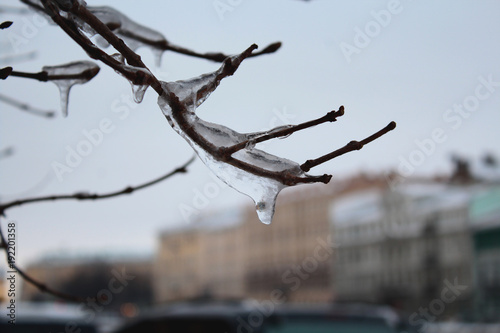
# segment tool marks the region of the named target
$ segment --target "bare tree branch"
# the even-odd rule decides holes
[[[21,269],[19,267],[16,263],[12,261],[9,255],[8,248],[8,244],[3,234],[1,223],[0,224],[0,242],[1,240],[0,248],[4,249],[6,256],[6,260],[8,265],[10,269],[17,271],[21,276],[24,280],[31,284],[41,291],[45,293],[50,294],[58,298],[66,300],[70,302],[84,302],[85,300],[84,298],[73,295],[67,294],[54,289],[39,281],[32,277]]]
[[[23,111],[29,112],[29,113],[44,117],[51,118],[55,116],[55,112],[50,110],[43,110],[30,105],[19,101],[9,97],[2,94],[0,94],[0,101],[13,106]]]
[[[272,167],[271,156],[254,150],[249,152],[246,148],[249,144],[253,144],[274,138],[291,134],[296,131],[314,126],[327,121],[335,121],[337,117],[343,115],[343,108],[337,112],[333,111],[318,119],[294,126],[274,129],[266,133],[255,133],[247,135],[247,139],[225,146],[213,142],[207,137],[198,132],[199,128],[196,124],[202,121],[192,114],[195,110],[219,84],[222,79],[235,73],[242,61],[252,55],[257,46],[254,44],[238,56],[227,57],[223,62],[219,70],[184,82],[196,82],[194,88],[190,88],[196,105],[188,101],[180,100],[176,92],[172,91],[168,84],[163,85],[147,68],[139,56],[118,37],[111,29],[117,29],[125,18],[117,17],[115,21],[107,19],[107,25],[103,22],[90,10],[84,5],[76,1],[64,8],[48,0],[41,0],[45,8],[57,23],[95,59],[99,59],[109,65],[135,84],[150,85],[158,94],[162,105],[162,110],[169,121],[174,121],[175,125],[185,138],[211,156],[211,159],[227,164],[255,176],[267,178],[277,181],[286,186],[292,186],[300,183],[329,182],[332,175],[313,176],[298,172],[292,163],[289,169],[277,169]],[[70,13],[89,26],[94,31],[99,34],[121,54],[132,67],[130,68],[123,63],[117,64],[107,60],[108,55],[98,48],[84,36],[74,22],[61,16],[60,11]],[[345,147],[317,159],[309,161],[296,168],[303,171],[352,150],[360,149],[360,145],[352,143]],[[209,125],[205,122],[211,130],[241,137],[241,134],[227,128]],[[244,160],[236,158],[232,155],[243,149],[252,156]],[[396,123],[392,123],[382,131],[377,132],[379,137],[394,128]],[[109,13],[117,13],[106,9],[92,9],[99,15],[99,10]],[[261,161],[267,159],[266,163],[262,164],[255,158],[258,154]],[[364,139],[364,143],[370,142],[377,137],[372,136],[370,140]],[[156,42],[163,43],[161,38]],[[158,39],[158,34],[153,36]]]
[[[12,67],[6,67],[1,69],[0,70],[0,79],[4,80],[11,74],[13,70]]]
[[[59,80],[67,80],[80,79],[88,81],[95,77],[99,73],[99,69],[100,68],[96,67],[91,69],[85,70],[79,73],[66,75],[65,74],[59,75],[49,75],[47,71],[43,71],[35,73],[21,72],[12,70],[9,75],[10,76],[26,78],[37,80],[43,82]]]
[[[85,193],[81,192],[70,195],[56,195],[32,198],[17,200],[3,204],[0,204],[0,215],[5,215],[5,211],[11,207],[20,206],[29,203],[50,201],[63,200],[95,200],[111,198],[126,194],[130,194],[136,191],[140,190],[158,183],[178,173],[187,173],[187,167],[194,161],[194,157],[193,157],[181,166],[168,173],[148,182],[135,186],[129,186],[121,190],[103,194],[89,193]]]
[[[319,158],[307,161],[301,165],[301,169],[306,172],[310,170],[311,168],[344,154],[356,150],[360,150],[365,145],[380,137],[388,132],[396,128],[396,122],[391,122],[384,128],[372,135],[359,142],[360,141],[351,141],[343,147]]]
[[[332,111],[328,113],[324,116],[315,120],[310,121],[299,124],[294,126],[286,127],[282,129],[267,132],[265,134],[240,143],[228,148],[224,148],[226,154],[232,154],[239,150],[243,149],[250,143],[254,144],[269,140],[275,138],[286,137],[298,131],[321,124],[327,122],[334,122],[338,119],[335,118],[342,116],[344,113],[344,108],[345,107],[341,106],[338,111]]]
[[[127,187],[119,191],[101,194],[77,193],[73,195],[59,195],[19,200],[0,205],[0,216],[4,216],[7,209],[13,207],[29,203],[37,202],[61,200],[93,200],[104,199],[132,193],[158,183],[178,173],[183,173],[187,172],[187,167],[194,161],[194,157],[193,157],[181,166],[166,174],[151,181],[132,187]],[[41,291],[71,302],[82,302],[89,299],[64,293],[51,288],[35,279],[18,267],[16,263],[10,260],[8,252],[8,246],[3,234],[1,223],[0,224],[0,238],[1,242],[0,247],[5,250],[7,263],[11,268],[16,270],[25,280]]]

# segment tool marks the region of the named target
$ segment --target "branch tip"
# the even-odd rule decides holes
[[[361,141],[352,140],[343,147],[332,152],[315,159],[308,160],[299,167],[305,172],[308,172],[311,168],[335,158],[339,156],[352,151],[361,149],[367,144],[382,136],[392,130],[396,128],[396,123],[392,120],[387,126],[370,136]],[[343,106],[339,111],[343,111]]]
[[[1,23],[0,24],[0,29],[5,29],[11,26],[14,23],[11,21],[5,21]]]
[[[9,66],[10,67],[5,67],[1,69],[0,70],[0,79],[4,80],[12,73],[13,69],[13,68]]]

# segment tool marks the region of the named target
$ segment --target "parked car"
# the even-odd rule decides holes
[[[15,312],[10,312],[5,305],[0,312],[2,319],[0,322],[0,332],[5,333],[97,333],[96,326],[92,323],[87,321],[85,317],[78,307],[51,303],[20,303],[16,305]]]
[[[152,310],[148,313],[124,325],[115,333],[162,333],[166,332],[199,333],[315,333],[396,333],[405,330],[409,332],[395,312],[386,307],[354,304],[350,305],[317,305],[313,306],[301,305],[275,305],[270,302],[265,304],[256,301],[252,302],[209,302],[176,304]]]

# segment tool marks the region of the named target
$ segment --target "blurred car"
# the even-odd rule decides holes
[[[271,302],[265,303],[253,302],[224,302],[190,303],[177,304],[155,309],[120,328],[114,333],[134,333],[139,332],[158,333],[163,332],[202,333],[206,332],[215,333],[327,333],[393,333],[405,331],[409,332],[395,312],[385,307],[366,305],[317,305],[313,306],[301,305],[275,305]]]
[[[14,324],[7,322],[13,318],[9,317],[10,312],[6,306],[2,306],[0,313],[3,319],[0,322],[0,332],[5,333],[97,333],[97,329],[93,323],[87,321],[85,317],[78,307],[52,303],[18,303],[16,307]]]

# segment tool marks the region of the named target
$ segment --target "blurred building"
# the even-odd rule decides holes
[[[443,318],[468,309],[467,313],[481,312],[482,308],[498,315],[500,268],[500,209],[494,214],[493,201],[500,205],[500,186],[492,179],[478,179],[471,171],[466,160],[456,159],[454,172],[448,177],[403,178],[392,175],[360,175],[325,186],[306,186],[282,192],[278,199],[275,217],[270,227],[259,222],[253,209],[235,210],[200,218],[197,222],[176,230],[165,230],[160,237],[160,246],[155,265],[155,301],[159,303],[199,297],[230,298],[250,298],[294,302],[314,302],[341,301],[391,304],[403,310],[414,312],[426,305],[434,306],[443,304],[443,309],[438,311]]]
[[[259,222],[253,208],[238,209],[202,217],[192,224],[164,231],[160,237],[160,245],[155,266],[155,296],[158,303],[199,297],[268,299],[275,295],[279,295],[280,301],[303,302],[324,302],[332,300],[332,270],[335,254],[334,244],[332,243],[329,210],[330,204],[335,198],[359,189],[384,186],[386,180],[382,177],[369,177],[362,175],[331,186],[309,186],[305,190],[284,192],[279,196],[275,216],[271,227]]]
[[[471,203],[470,214],[474,247],[474,286],[475,291],[473,319],[477,320],[490,321],[498,320],[500,312],[500,189],[496,188],[476,196]]]
[[[152,288],[152,265],[151,256],[114,255],[114,254],[91,256],[79,255],[79,256],[60,254],[55,256],[48,256],[28,266],[24,271],[30,276],[41,283],[55,290],[71,295],[82,297],[83,299],[96,298],[98,308],[104,308],[108,311],[120,311],[124,316],[132,315],[142,307],[149,306],[152,302],[153,293]],[[42,292],[31,284],[23,280],[21,300],[26,301],[51,301],[55,299],[52,295]]]
[[[162,233],[160,237],[160,246],[154,268],[154,285],[156,301],[172,301],[189,299],[212,295],[225,298],[241,297],[243,288],[242,278],[243,270],[243,260],[242,233],[239,227],[241,219],[237,211],[227,212],[206,218],[202,221],[197,221],[194,227],[179,228]]]
[[[471,169],[467,161],[455,157],[455,168],[450,177],[427,179],[389,177],[386,186],[378,189],[363,189],[332,201],[330,207],[330,221],[335,242],[338,246],[338,254],[332,277],[336,301],[371,302],[389,304],[410,312],[430,306],[440,306],[435,312],[444,318],[458,313],[471,315],[475,313],[475,319],[494,318],[500,316],[498,286],[500,277],[500,238],[497,232],[500,226],[500,190],[498,169],[482,170],[480,178]],[[492,312],[489,317],[477,315],[486,311]]]
[[[484,192],[484,187],[480,185],[453,185],[433,182],[401,184],[395,187],[360,192],[333,202],[331,218],[335,242],[339,245],[338,256],[333,276],[336,295],[338,301],[360,301],[392,304],[409,310],[416,309],[422,304],[429,304],[449,283],[467,286],[460,296],[459,300],[468,300],[472,291],[473,269],[473,241],[471,236],[469,218],[469,203],[476,193]],[[447,310],[460,306],[459,301],[455,301]]]

